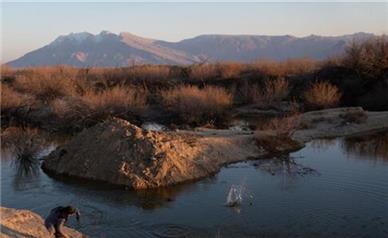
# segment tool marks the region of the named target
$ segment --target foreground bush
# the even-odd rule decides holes
[[[15,161],[16,168],[17,172],[21,175],[26,175],[35,174],[39,172],[39,164],[38,157],[46,142],[40,131],[35,129],[25,128],[10,127],[5,130],[1,133],[1,142],[2,148],[10,151],[16,156]]]
[[[181,86],[176,88],[162,92],[163,104],[166,106],[168,110],[176,115],[180,121],[185,123],[199,125],[207,123],[223,123],[226,119],[228,109],[232,106],[232,95],[223,88],[208,86],[202,89],[195,86]]]
[[[341,94],[339,90],[336,86],[331,84],[327,82],[316,82],[304,93],[304,97],[307,105],[310,107],[316,108],[318,109],[327,108],[335,106],[339,103],[341,96]]]

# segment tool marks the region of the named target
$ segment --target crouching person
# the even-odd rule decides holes
[[[75,208],[71,206],[62,207],[60,206],[51,210],[50,213],[45,220],[45,225],[48,230],[51,234],[54,234],[55,238],[68,238],[68,237],[65,233],[64,235],[63,228],[64,225],[67,221],[69,216],[74,215],[75,213],[77,221],[79,221],[80,217],[80,213],[79,213],[78,209]]]

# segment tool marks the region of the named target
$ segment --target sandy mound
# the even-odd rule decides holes
[[[43,160],[42,168],[46,171],[57,174],[102,181],[114,184],[127,186],[136,189],[143,189],[170,185],[207,176],[218,171],[223,164],[247,159],[247,157],[259,156],[260,152],[251,136],[237,136],[228,138],[215,136],[207,137],[171,132],[165,132],[145,131],[124,120],[115,118],[83,131],[72,139],[68,144],[58,148]]]
[[[1,217],[0,222],[1,226],[0,233],[0,237],[5,238],[47,238],[52,238],[46,228],[45,228],[43,219],[37,214],[27,210],[20,210],[2,207],[0,207],[0,211]],[[64,229],[65,233],[71,238],[76,238],[87,237],[74,230],[65,227]]]

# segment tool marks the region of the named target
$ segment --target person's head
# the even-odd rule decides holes
[[[77,211],[77,209],[71,206],[67,206],[62,208],[62,212],[68,215],[71,215],[76,213]]]

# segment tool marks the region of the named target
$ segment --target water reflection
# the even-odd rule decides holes
[[[256,168],[266,172],[274,176],[280,176],[281,178],[280,182],[280,186],[283,190],[287,190],[291,189],[297,185],[298,178],[303,177],[308,175],[319,176],[320,174],[318,171],[312,168],[308,167],[296,162],[296,158],[287,156],[277,158],[261,160],[258,161],[253,164]]]
[[[324,150],[325,150],[335,145],[336,145],[337,141],[336,139],[322,139],[320,140],[314,140],[310,142],[310,146],[315,149]]]
[[[128,205],[137,207],[146,210],[154,210],[159,208],[166,207],[172,202],[175,201],[178,196],[183,193],[193,192],[197,189],[194,183],[181,184],[169,187],[164,187],[152,189],[138,190],[128,190],[124,187],[101,182],[86,180],[59,175],[49,174],[56,181],[62,182],[58,188],[59,189],[71,190],[74,195],[80,198],[87,197],[90,199],[90,194],[93,193],[92,199],[96,202],[108,201],[117,205]],[[86,194],[85,191],[89,191]]]
[[[293,157],[285,156],[287,157],[274,158],[276,159],[259,160],[259,161],[254,163],[254,166],[269,173],[273,175],[287,175],[287,176],[292,178],[293,177],[309,175],[319,175],[319,172],[312,168],[306,167],[301,164],[297,163]]]
[[[370,159],[378,161],[388,161],[388,132],[381,133],[372,135],[366,135],[346,138],[343,140],[342,147],[349,155],[356,155],[351,157],[354,158]]]

